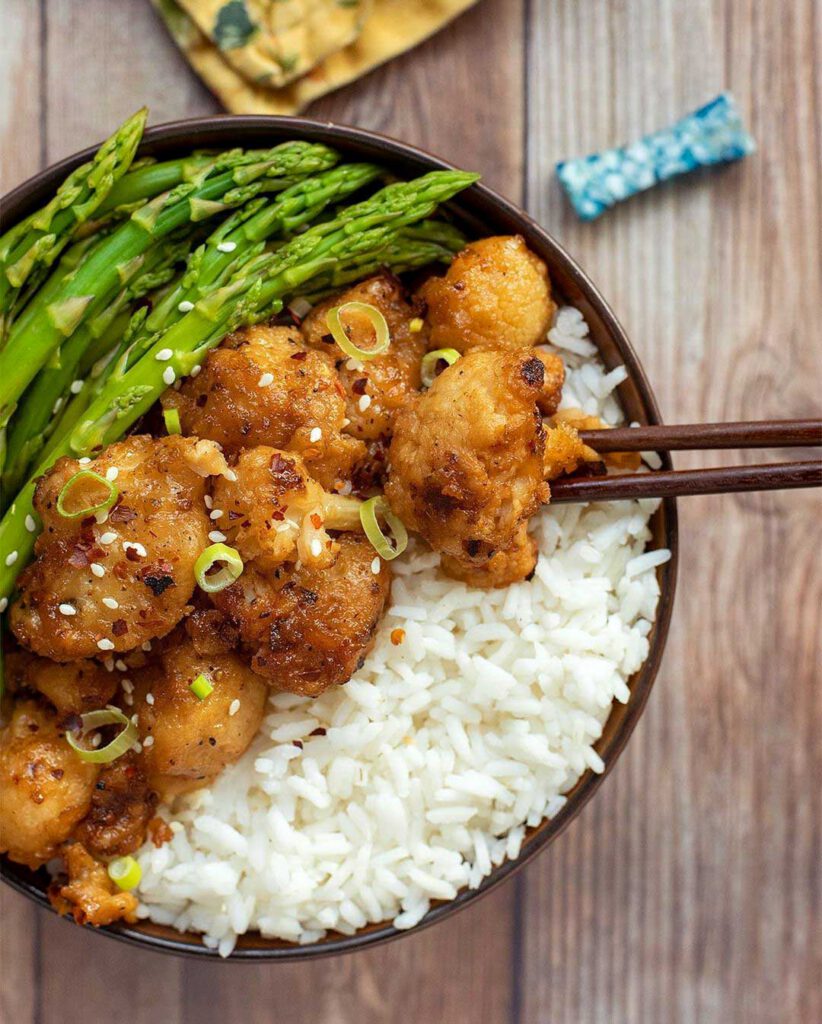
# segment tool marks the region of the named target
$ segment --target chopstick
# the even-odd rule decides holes
[[[551,482],[550,504],[630,499],[674,497],[739,492],[818,487],[822,486],[822,461],[796,461],[798,462],[630,474],[584,478],[561,478]]]
[[[629,427],[600,430],[579,431],[582,441],[599,453],[627,451],[660,451],[786,447],[817,447],[822,445],[822,419],[718,423]]]

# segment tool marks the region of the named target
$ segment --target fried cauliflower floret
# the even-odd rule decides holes
[[[536,348],[534,353],[544,365],[544,383],[537,401],[540,411],[546,416],[551,416],[556,413],[560,403],[565,379],[565,369],[561,357],[544,349]]]
[[[200,655],[181,631],[162,646],[157,662],[135,676],[134,704],[145,767],[151,787],[164,798],[205,785],[245,752],[261,724],[268,691],[267,684],[234,654]],[[200,675],[204,675],[214,689],[201,701],[189,687]]]
[[[538,557],[538,547],[536,541],[527,534],[527,526],[523,524],[513,548],[495,553],[489,560],[481,565],[466,564],[464,561],[444,555],[441,563],[444,573],[471,586],[486,589],[506,587],[513,583],[529,578],[533,573]]]
[[[348,479],[353,463],[364,454],[362,445],[341,431],[346,413],[345,395],[330,356],[306,348],[298,329],[257,325],[238,331],[209,353],[198,376],[187,378],[179,391],[168,390],[161,400],[165,409],[178,409],[183,433],[217,441],[229,455],[245,448],[264,445],[299,453],[309,466],[313,475],[331,489],[336,481]]]
[[[83,762],[66,741],[56,713],[33,701],[23,700],[15,704],[10,722],[0,732],[0,853],[6,853],[10,859],[35,869],[55,856],[59,847],[70,835],[73,829],[89,810],[98,766]]]
[[[353,499],[327,493],[308,473],[306,465],[298,455],[267,447],[260,446],[242,451],[229,478],[221,478],[215,484],[213,498],[214,510],[223,512],[216,522],[230,544],[238,549],[244,561],[255,560],[261,570],[273,570],[284,561],[296,556],[316,566],[328,565],[336,555],[336,544],[328,535],[327,528],[356,528],[359,524],[358,503]]]
[[[282,568],[277,574],[265,575],[250,569],[231,587],[212,595],[213,602],[239,630],[242,641],[252,653],[251,666],[275,688],[315,697],[331,686],[345,683],[362,663],[373,644],[374,635],[390,593],[391,578],[388,563],[375,558],[374,550],[364,538],[347,533],[340,538],[338,556],[332,566],[321,570]]]
[[[222,455],[213,443],[175,436],[155,440],[147,436],[134,436],[112,445],[87,466],[63,457],[38,483],[34,504],[44,526],[35,546],[36,559],[19,578],[20,596],[10,611],[11,628],[21,644],[36,653],[60,661],[97,656],[106,651],[124,652],[169,632],[182,617],[195,587],[194,562],[208,543],[209,522],[204,500],[206,482],[203,473],[226,467]],[[84,467],[102,477],[111,476],[119,492],[117,503],[100,523],[94,516],[70,518],[59,515],[56,506],[62,487]],[[67,494],[68,509],[98,504],[107,492],[97,481],[84,479]]]
[[[389,476],[385,492],[392,509],[408,528],[418,531],[435,550],[469,565],[483,565],[498,551],[507,551],[516,545],[520,529],[549,496],[543,480],[544,431],[536,402],[544,381],[544,365],[532,352],[479,350],[468,353],[438,376],[429,390],[413,400],[398,416],[389,455]]]
[[[76,923],[98,927],[108,925],[120,919],[135,922],[138,902],[134,893],[121,891],[109,877],[105,866],[93,858],[80,843],[71,843],[64,848],[63,852],[69,879],[66,883],[56,882],[49,890],[49,899],[59,914],[72,914]]]
[[[7,654],[5,666],[9,688],[16,691],[25,688],[38,691],[62,714],[81,714],[104,707],[112,698],[117,687],[117,680],[96,661],[88,660],[59,663],[20,651]]]
[[[606,466],[616,469],[635,471],[641,467],[641,455],[637,452],[616,452],[606,453],[601,456],[596,453],[589,447],[582,445],[581,441],[577,438],[580,447],[580,456],[577,461],[577,466],[585,462],[590,463],[600,459]],[[581,409],[569,408],[556,412],[551,421],[551,426],[570,428],[574,431],[585,431],[611,428],[596,416],[585,414]],[[546,448],[546,464],[549,457],[549,447],[547,443]],[[559,475],[554,471],[553,476]],[[584,455],[581,449],[585,448]]]
[[[418,294],[426,304],[431,349],[450,347],[464,353],[476,347],[518,348],[535,346],[544,340],[557,307],[551,297],[550,282],[546,266],[527,246],[521,236],[496,236],[469,243],[454,259],[444,277],[433,277],[424,283]]]
[[[152,816],[157,802],[155,794],[150,790],[141,757],[133,751],[129,751],[110,763],[103,766],[93,789],[89,812],[74,831],[73,837],[96,857],[112,857],[130,854],[139,848],[145,840],[148,823]]]
[[[408,396],[420,388],[420,365],[428,344],[428,331],[421,317],[424,307],[409,300],[399,279],[387,272],[368,279],[321,303],[310,312],[302,326],[303,333],[309,345],[330,354],[334,358],[346,395],[347,433],[367,442],[390,437],[394,418]],[[327,325],[327,313],[332,308],[351,302],[361,302],[376,307],[386,319],[391,339],[389,350],[373,359],[360,361],[349,359],[336,345]],[[373,327],[364,315],[346,312],[345,323],[350,339],[358,347],[366,350],[374,345]]]

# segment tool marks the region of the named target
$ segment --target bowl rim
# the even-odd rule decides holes
[[[665,546],[671,550],[671,560],[656,570],[661,588],[647,657],[632,678],[631,693],[620,728],[610,743],[603,772],[595,774],[589,768],[571,789],[568,801],[553,819],[543,819],[514,860],[505,860],[490,873],[476,889],[462,889],[452,901],[435,901],[419,923],[409,930],[396,929],[390,922],[372,925],[349,936],[336,933],[314,944],[255,945],[244,936],[227,959],[202,943],[198,933],[183,933],[142,921],[134,925],[120,923],[91,930],[137,947],[179,956],[243,963],[308,961],[380,945],[427,928],[479,900],[522,869],[557,838],[579,814],[614,767],[645,708],[665,650],[675,597],[678,561],[678,525],[675,499],[664,499],[660,509]],[[421,170],[455,169],[455,165],[419,147],[378,132],[325,120],[274,115],[236,115],[221,114],[170,121],[146,129],[136,156],[152,151],[196,148],[204,139],[224,136],[226,146],[242,145],[247,137],[268,132],[321,142],[345,150],[347,145],[371,150],[390,163],[412,165]],[[468,197],[523,228],[562,269],[596,311],[628,371],[628,379],[636,388],[649,424],[662,423],[655,395],[627,334],[595,285],[565,249],[523,209],[480,181],[455,200],[456,209]],[[0,199],[0,218],[13,224],[38,206],[68,173],[93,155],[99,143],[63,158],[22,182]],[[9,886],[53,913],[45,891],[29,871],[1,856],[0,877]],[[670,456],[662,453],[663,464],[670,469]]]

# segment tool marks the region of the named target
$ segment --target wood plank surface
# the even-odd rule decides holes
[[[0,892],[0,1024],[101,1024],[112,1019],[192,1024],[240,1020],[345,1024],[396,1021],[490,1024],[598,1024],[650,1022],[798,1024],[822,1019],[822,877],[820,574],[820,502],[812,493],[681,501],[682,569],[672,637],[652,701],[622,760],[600,793],[552,848],[514,882],[442,925],[373,951],[305,966],[232,967],[180,961],[137,951],[59,922],[4,888]],[[813,0],[630,0],[485,0],[425,45],[314,106],[311,113],[407,139],[472,169],[539,218],[587,269],[628,329],[670,422],[817,415],[822,396],[819,341],[822,124],[819,46],[822,6]],[[5,191],[47,163],[102,137],[144,101],[154,122],[217,111],[218,104],[187,68],[146,2],[135,0],[4,0],[4,32],[0,39],[0,190]],[[587,226],[574,219],[552,176],[554,161],[630,139],[675,119],[725,88],[731,88],[760,147],[741,164],[656,189]],[[682,453],[676,465],[718,464],[730,455]]]

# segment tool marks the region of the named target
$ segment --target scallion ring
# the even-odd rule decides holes
[[[388,349],[390,342],[389,328],[382,312],[373,305],[357,301],[351,301],[329,310],[326,317],[327,325],[335,341],[342,351],[353,358],[361,360],[370,360],[383,353]],[[375,332],[375,345],[369,349],[361,349],[351,341],[343,325],[342,316],[347,313],[361,314],[369,320]]]
[[[210,681],[204,674],[201,674],[188,686],[192,693],[201,701],[207,698],[213,690],[213,685]]]
[[[111,509],[117,500],[119,492],[114,483],[90,469],[82,469],[76,473],[64,484],[59,493],[56,504],[57,511],[62,517],[71,519],[85,517]],[[90,481],[106,490],[106,497],[101,501],[73,510],[66,509],[66,502],[75,488],[84,481]]]
[[[385,560],[392,560],[402,553],[407,546],[408,540],[407,530],[401,520],[394,515],[383,496],[377,496],[362,503],[359,510],[361,524],[367,538],[381,558]],[[377,517],[381,517],[389,528],[393,536],[393,541],[384,534]]]
[[[182,431],[179,410],[176,408],[163,409],[163,416],[166,429],[169,435],[180,435]]]
[[[137,887],[142,877],[142,870],[138,862],[131,856],[122,856],[108,863],[107,872],[112,881],[123,891],[130,891]]]
[[[460,353],[456,350],[452,348],[445,348],[431,351],[424,356],[421,363],[421,381],[425,387],[430,387],[433,383],[436,377],[436,365],[440,360],[444,360],[449,366],[454,364],[460,357]]]
[[[89,732],[108,725],[120,725],[124,727],[113,740],[105,746],[95,748],[81,747],[70,730],[66,732],[66,740],[82,761],[89,763],[102,764],[110,763],[133,747],[138,737],[136,726],[122,711],[112,705],[105,708],[80,715],[81,724],[80,736],[84,737]]]
[[[219,592],[232,584],[241,576],[244,567],[242,559],[236,550],[222,543],[215,543],[206,548],[196,560],[194,568],[195,578],[198,585],[202,590],[208,593]],[[217,564],[222,564],[222,568],[215,572],[210,572]]]

